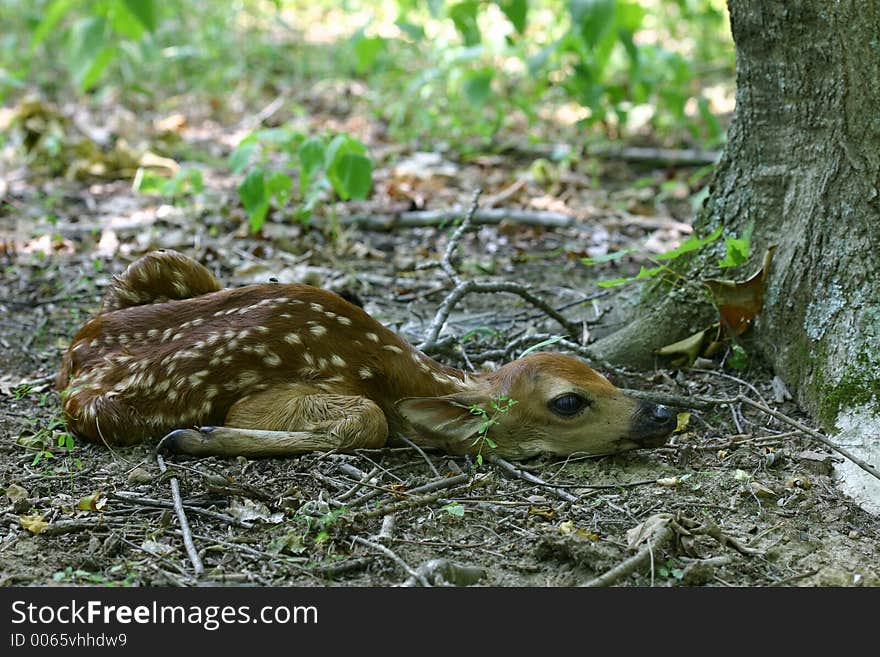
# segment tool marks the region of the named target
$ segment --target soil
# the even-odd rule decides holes
[[[833,464],[840,458],[784,424],[741,405],[691,410],[665,447],[601,457],[542,457],[515,464],[519,477],[498,463],[417,451],[406,444],[348,454],[309,454],[296,458],[251,460],[166,456],[163,475],[151,446],[109,450],[65,434],[53,379],[67,341],[97,306],[113,274],[151,248],[173,247],[199,258],[231,286],[270,279],[300,280],[355,292],[373,316],[418,342],[451,285],[437,265],[451,234],[450,225],[382,231],[306,228],[275,212],[259,235],[250,234],[231,181],[221,165],[201,165],[209,191],[173,201],[134,193],[126,180],[11,177],[6,199],[0,294],[0,452],[2,584],[380,586],[421,583],[491,586],[576,586],[600,578],[641,551],[649,557],[609,580],[617,586],[848,586],[880,585],[880,519],[863,511],[835,487]],[[586,340],[613,330],[615,295],[600,293],[594,282],[639,271],[640,255],[599,267],[586,267],[579,259],[638,244],[660,251],[684,237],[693,189],[658,202],[656,190],[693,173],[585,161],[549,181],[528,176],[528,158],[515,154],[422,165],[424,178],[395,173],[394,164],[413,154],[391,153],[377,169],[375,196],[363,204],[326,204],[320,218],[466,206],[475,186],[484,188],[484,199],[519,185],[498,206],[567,212],[578,219],[570,228],[546,229],[511,223],[480,227],[463,238],[453,262],[464,278],[521,282],[585,327]],[[469,296],[457,307],[443,334],[462,337],[467,360],[476,367],[496,365],[506,357],[496,350],[530,332],[559,331],[552,321],[514,296]],[[726,368],[719,357],[691,369],[608,373],[617,385],[656,392],[724,398],[745,394],[809,424],[791,401],[777,401],[771,374],[754,361],[743,371]],[[204,574],[196,578],[172,506],[171,477],[177,479]],[[437,354],[444,363],[468,366],[460,351]],[[636,543],[639,530],[658,542]],[[672,532],[651,533],[658,522]],[[438,489],[409,493],[429,483]]]

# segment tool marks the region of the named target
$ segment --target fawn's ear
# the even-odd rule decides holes
[[[396,404],[397,409],[413,428],[427,433],[440,436],[449,441],[464,441],[475,437],[480,431],[486,421],[484,415],[474,407],[484,408],[489,399],[471,393],[458,393],[440,397],[417,397],[400,399]]]

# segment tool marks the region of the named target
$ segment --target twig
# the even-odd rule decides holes
[[[396,437],[410,446],[420,454],[437,478],[442,476],[426,453],[415,443],[399,432]]]
[[[489,477],[477,477],[465,485],[448,492],[445,490],[424,495],[414,496],[400,502],[390,504],[358,514],[363,518],[368,518],[385,515],[426,505],[437,501],[452,493],[464,492],[488,483]],[[468,475],[458,475],[458,476],[447,479],[448,482],[459,479],[459,477],[468,477]],[[433,491],[440,487],[440,483],[436,482],[433,487]],[[420,489],[413,489],[412,494]],[[420,487],[423,490],[427,487]]]
[[[646,541],[644,546],[639,550],[637,554],[627,559],[608,571],[584,584],[585,587],[607,587],[624,577],[631,574],[640,568],[646,563],[653,561],[653,552],[655,548],[660,548],[672,539],[675,533],[669,526],[664,525],[656,529]]]
[[[431,587],[431,585],[427,580],[424,575],[411,568],[407,563],[391,550],[384,546],[367,540],[356,535],[353,540],[358,543],[376,551],[379,552],[393,561],[407,572],[410,576],[415,578],[423,587]]]
[[[482,190],[478,187],[474,191],[469,209],[462,221],[450,238],[440,262],[440,266],[450,279],[458,284],[461,280],[451,262],[451,259],[461,239],[466,231],[470,229],[473,217],[478,208],[478,203]]]
[[[658,392],[633,389],[620,389],[626,394],[633,397],[678,408],[689,408],[701,410],[711,410],[720,405],[731,404],[737,401],[737,399],[713,398],[680,395]]]
[[[188,555],[193,565],[195,574],[197,578],[201,576],[204,571],[204,567],[193,542],[188,522],[181,498],[177,477],[171,476],[169,480],[174,504],[174,508],[177,515],[185,547]],[[167,470],[162,455],[157,452],[156,458],[160,473],[164,474]]]
[[[342,503],[349,499],[361,488],[380,472],[381,468],[375,466],[371,471],[362,477],[350,488],[336,498],[337,501]]]
[[[837,445],[820,433],[800,423],[786,415],[772,409],[765,405],[741,395],[736,398],[741,402],[765,413],[801,431],[822,443],[851,461],[859,467],[876,478],[880,479],[880,472],[872,465],[845,449]]]
[[[253,528],[253,524],[245,521],[240,520],[229,515],[201,508],[191,505],[183,504],[183,508],[188,511],[248,529]],[[152,498],[131,496],[111,492],[107,494],[107,498],[131,503],[147,507],[164,508],[174,508],[174,504],[161,500],[157,500]]]
[[[380,542],[384,543],[388,541],[392,538],[395,529],[396,515],[390,514],[383,517],[382,525],[377,538]]]
[[[571,503],[577,503],[579,498],[560,488],[555,487],[536,476],[517,468],[509,462],[501,458],[490,454],[487,458],[488,461],[500,467],[504,470],[518,478],[543,487],[558,497]]]
[[[540,310],[560,324],[565,330],[566,334],[574,340],[578,339],[581,328],[579,323],[569,321],[549,304],[537,297],[525,286],[511,282],[480,282],[472,280],[460,281],[443,301],[426,333],[426,339],[417,347],[423,351],[430,350],[437,345],[440,331],[457,303],[466,296],[473,293],[480,294],[504,292],[517,295]],[[565,341],[567,344],[576,345],[576,343]]]

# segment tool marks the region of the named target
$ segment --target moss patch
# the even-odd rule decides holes
[[[850,408],[867,404],[873,399],[880,399],[880,379],[866,374],[852,374],[848,373],[835,385],[822,384],[818,385],[818,411],[821,421],[827,426],[833,425],[841,407]]]

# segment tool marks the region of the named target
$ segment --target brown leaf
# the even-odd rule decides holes
[[[22,527],[35,535],[40,533],[40,532],[51,523],[46,522],[42,515],[24,515],[19,518]]]
[[[751,322],[762,310],[763,304],[766,279],[776,246],[768,247],[764,257],[762,267],[746,281],[737,281],[710,279],[704,282],[711,292],[720,313],[722,324],[731,335],[740,335],[746,330]]]
[[[712,327],[697,332],[680,341],[665,346],[658,349],[656,353],[661,356],[669,356],[674,359],[670,362],[674,366],[679,366],[690,365],[700,354],[702,350],[704,342]]]
[[[551,508],[544,507],[530,506],[528,513],[530,515],[535,515],[543,518],[549,521],[555,517],[555,511]]]

